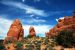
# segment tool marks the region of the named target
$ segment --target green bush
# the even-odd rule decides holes
[[[23,50],[22,46],[24,45],[20,42],[17,42],[16,46],[17,44],[16,48],[18,49],[15,50]]]
[[[17,47],[20,47],[24,45],[20,42],[17,42]]]
[[[2,50],[6,48],[2,45],[0,45],[0,50]]]
[[[56,42],[60,45],[62,45],[64,47],[75,47],[75,31],[73,30],[64,30],[60,32],[56,38]]]
[[[27,38],[31,38],[33,36],[29,35],[28,34]]]

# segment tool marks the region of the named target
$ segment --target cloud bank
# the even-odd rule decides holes
[[[0,22],[1,20],[0,25],[0,39],[4,39],[4,37],[6,37],[7,32],[12,22],[13,21],[3,18],[0,17]]]

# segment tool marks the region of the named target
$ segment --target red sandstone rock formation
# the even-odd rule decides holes
[[[29,33],[32,37],[35,36],[36,36],[34,27],[30,27],[29,29]]]
[[[58,32],[59,32],[63,30],[75,30],[75,16],[68,16],[64,17],[64,19],[59,19],[58,22],[56,26],[50,30],[49,31],[49,32],[45,34],[49,37],[51,37],[56,36]],[[74,13],[73,15],[75,15]]]
[[[11,40],[12,41],[13,40],[14,41],[14,40],[22,40],[23,39],[24,31],[22,27],[22,25],[21,22],[19,21],[19,19],[16,19],[11,25],[7,34],[7,37],[5,38],[5,41],[7,39],[7,41],[10,41]],[[11,40],[11,39],[13,39]]]

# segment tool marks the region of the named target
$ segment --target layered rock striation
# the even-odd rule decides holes
[[[74,12],[73,16],[67,16],[63,18],[65,19],[59,19],[57,25],[53,27],[53,28],[49,30],[50,31],[46,33],[47,38],[48,37],[52,37],[58,35],[58,31],[59,32],[63,30],[75,30],[75,14]]]
[[[20,19],[18,19],[14,20],[14,21],[11,25],[7,34],[7,38],[6,36],[5,41],[12,41],[10,42],[15,41],[22,40],[24,35],[24,31],[21,23],[19,20]]]

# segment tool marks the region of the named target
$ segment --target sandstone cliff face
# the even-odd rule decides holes
[[[67,16],[65,17],[63,18],[65,19],[59,19],[57,25],[53,28],[51,30],[50,29],[48,33],[45,34],[49,36],[46,37],[52,37],[57,35],[57,33],[63,30],[75,30],[75,16]]]
[[[7,37],[4,39],[8,41],[10,40],[12,41],[13,40],[13,41],[16,40],[22,40],[23,39],[24,31],[22,27],[22,25],[19,20],[20,19],[16,19],[11,25],[7,34]],[[11,39],[12,39],[12,40],[11,40]]]
[[[29,30],[29,34],[32,36],[36,36],[35,30],[34,27],[30,27]]]

